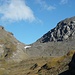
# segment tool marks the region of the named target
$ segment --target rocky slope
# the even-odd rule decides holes
[[[28,57],[26,53],[25,52],[25,47],[24,49],[25,45],[17,40],[16,39],[11,32],[7,32],[4,28],[5,27],[0,26],[0,60],[4,59],[7,60],[22,61],[20,60],[24,59]]]
[[[49,42],[55,41],[53,42],[59,41],[63,41],[70,40],[68,41],[73,40],[75,39],[75,17],[70,17],[72,18],[68,18],[64,20],[59,22],[56,27],[51,30],[40,38],[38,41],[42,43]]]
[[[27,49],[27,53],[31,55],[31,57],[39,56],[37,57],[42,56],[40,57],[54,56],[60,56],[64,55],[71,50],[75,50],[75,17],[70,17],[72,18],[68,18],[59,22],[55,28],[54,28],[44,35],[34,43],[33,43],[31,48],[29,49]]]
[[[69,18],[62,21],[57,24],[57,26],[46,34],[36,42],[28,46],[26,46],[26,45],[22,43],[17,40],[16,39],[11,32],[7,32],[4,28],[5,27],[0,26],[0,75],[75,75],[75,17],[71,17],[73,18]]]
[[[75,50],[71,50],[71,51],[66,54],[66,55],[58,57],[48,57],[42,58],[44,57],[41,58],[37,58],[35,59],[31,58],[33,59],[27,59],[22,61],[18,63],[15,62],[15,63],[10,62],[12,63],[7,62],[9,63],[1,61],[0,62],[1,63],[2,63],[0,67],[0,75],[75,75],[75,54],[74,56]],[[72,57],[73,55],[73,59]]]
[[[75,50],[75,44],[74,46],[75,42],[75,17],[70,17],[72,18],[68,18],[59,22],[55,28],[51,30],[47,33],[41,38],[34,43],[30,45],[32,46],[26,46],[22,43],[15,39],[12,33],[5,31],[3,27],[0,27],[0,41],[1,45],[0,43],[1,48],[0,55],[1,58],[9,58],[14,60],[18,60],[18,61],[22,59],[37,57],[43,57],[56,56],[60,56],[64,55],[71,50]]]

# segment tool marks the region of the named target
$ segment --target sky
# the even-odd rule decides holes
[[[0,0],[0,25],[5,27],[5,31],[6,30],[13,33],[14,34],[14,38],[15,37],[20,41],[26,44],[30,44],[35,42],[35,41],[41,37],[50,30],[56,26],[58,22],[65,19],[65,18],[69,18],[75,16],[75,0]]]

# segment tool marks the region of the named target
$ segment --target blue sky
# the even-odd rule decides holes
[[[22,42],[26,44],[30,44],[34,42],[38,39],[44,34],[48,32],[48,31],[56,26],[58,22],[66,18],[68,18],[74,16],[75,16],[75,0],[0,0],[0,25],[4,26],[6,30],[12,32],[17,39]]]

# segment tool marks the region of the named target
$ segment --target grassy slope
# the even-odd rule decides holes
[[[18,63],[12,62],[10,63],[9,61],[8,63],[5,61],[4,60],[0,61],[0,65],[1,63],[0,68],[0,75],[50,75],[51,74],[58,75],[58,73],[62,73],[60,72],[64,71],[68,69],[68,65],[66,65],[70,62],[71,58],[73,55],[75,51],[73,50],[71,50],[67,55],[60,57],[52,57],[44,58],[30,59],[22,61]],[[37,64],[37,66],[34,65]]]

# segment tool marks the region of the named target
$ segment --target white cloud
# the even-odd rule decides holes
[[[6,1],[0,0],[0,19],[3,20],[8,21],[6,20],[11,21],[17,21],[26,20],[31,22],[35,20],[35,16],[34,16],[33,12],[30,7],[27,6],[24,0],[4,0]]]
[[[48,8],[47,6],[47,10],[52,10],[57,9],[53,6],[49,6]]]
[[[56,7],[54,6],[49,5],[43,0],[36,0],[38,4],[40,4],[41,7],[46,10],[51,10],[49,11],[56,9]]]
[[[68,2],[68,0],[61,0],[60,3],[61,4],[67,4]]]

